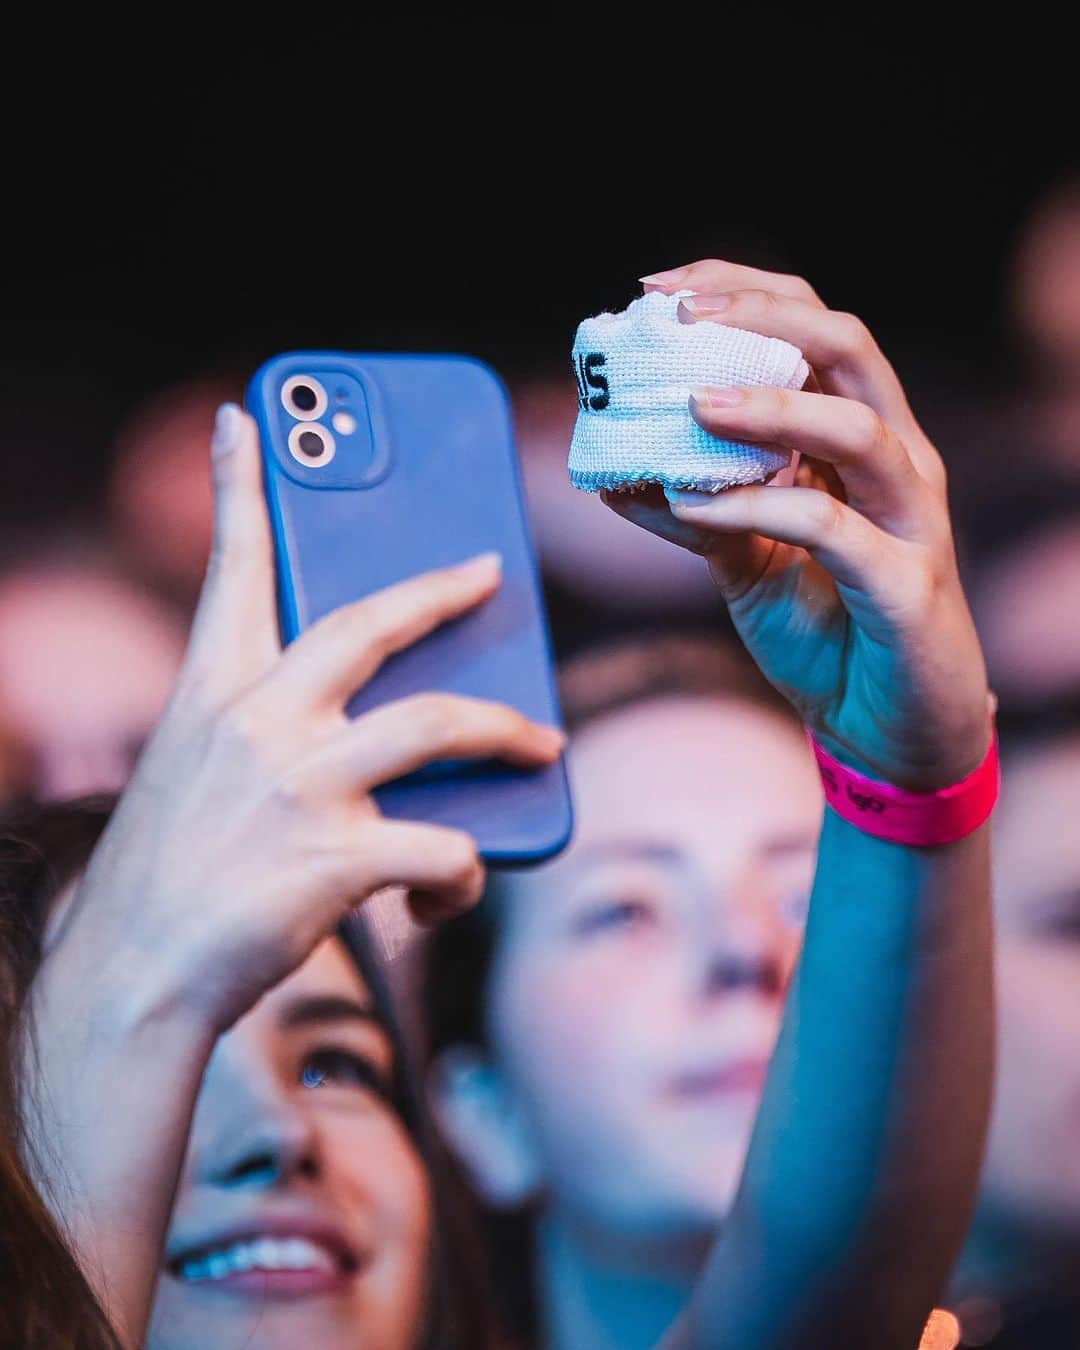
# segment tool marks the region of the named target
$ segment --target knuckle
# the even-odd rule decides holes
[[[769,387],[754,392],[751,397],[755,399],[764,418],[773,432],[780,433],[790,422],[793,411],[793,402],[790,392],[784,389]]]
[[[916,556],[916,560],[904,568],[905,613],[909,621],[923,621],[935,610],[946,581],[945,569],[933,551],[923,550]]]
[[[216,746],[229,750],[253,748],[259,740],[258,725],[259,717],[248,699],[235,699],[219,710],[211,725],[211,739]]]
[[[818,490],[811,499],[815,523],[819,531],[823,534],[834,534],[841,526],[844,519],[844,509],[842,504],[828,492]]]
[[[851,312],[841,312],[834,315],[837,355],[850,358],[863,356],[875,346],[872,336],[863,321]]]
[[[445,861],[446,877],[450,882],[464,887],[474,880],[481,868],[475,845],[469,836],[455,832],[447,838],[445,850]]]
[[[858,446],[872,452],[879,450],[889,441],[889,432],[879,415],[866,404],[852,402],[847,410],[851,433]]]
[[[381,660],[390,654],[392,623],[392,613],[381,596],[373,596],[336,610],[321,621],[335,643],[357,647],[370,656]]]
[[[272,783],[269,793],[271,800],[278,809],[293,814],[307,803],[309,796],[304,777],[298,769],[279,775]]]
[[[808,301],[817,302],[819,298],[815,290],[806,279],[796,274],[785,274],[782,279],[789,289],[801,298]]]
[[[431,692],[417,695],[409,700],[409,709],[415,725],[425,740],[442,747],[452,744],[457,738],[461,730],[463,715],[461,700],[444,693]]]

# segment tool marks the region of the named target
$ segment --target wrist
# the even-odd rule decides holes
[[[76,924],[62,934],[49,951],[32,984],[35,1020],[47,1019],[52,1028],[78,1023],[99,1042],[112,1044],[189,1046],[194,1050],[212,1046],[218,1034],[213,1010],[204,999],[192,997],[192,988],[174,964],[133,945],[116,943],[104,950],[108,935],[97,933],[92,944],[82,941],[81,925]]]
[[[967,778],[984,760],[994,741],[997,697],[988,691],[983,699],[962,716],[950,709],[947,732],[936,727],[915,728],[905,736],[896,735],[894,745],[879,731],[867,738],[879,741],[872,754],[839,738],[829,729],[806,722],[807,733],[826,753],[845,767],[867,778],[910,792],[932,792],[945,789]]]
[[[838,816],[863,832],[891,843],[914,847],[935,847],[954,843],[977,830],[989,817],[996,802],[1000,780],[996,739],[991,723],[988,748],[979,763],[963,778],[933,790],[913,791],[855,770],[831,755],[809,731],[808,738],[820,771],[827,805]]]

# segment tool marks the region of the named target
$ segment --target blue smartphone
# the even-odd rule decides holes
[[[547,619],[523,503],[508,400],[496,372],[481,362],[464,356],[295,352],[271,358],[253,375],[246,392],[246,405],[258,424],[275,552],[281,630],[286,643],[332,610],[403,579],[492,550],[502,555],[503,582],[493,599],[391,658],[348,705],[351,715],[414,693],[443,691],[505,702],[536,721],[560,724]],[[454,826],[470,832],[487,862],[522,864],[540,862],[561,850],[569,840],[572,818],[565,764],[560,760],[544,769],[526,770],[494,762],[443,761],[378,788],[374,795],[385,816]]]

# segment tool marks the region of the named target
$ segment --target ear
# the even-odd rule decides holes
[[[433,1110],[450,1147],[483,1200],[495,1208],[514,1208],[535,1197],[541,1182],[538,1153],[517,1097],[507,1080],[478,1047],[458,1045],[441,1052],[432,1067],[429,1086]]]

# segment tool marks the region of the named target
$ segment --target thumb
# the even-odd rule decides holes
[[[192,629],[187,664],[197,666],[204,675],[209,664],[228,684],[221,692],[230,695],[262,674],[281,651],[276,613],[272,545],[268,514],[262,488],[262,468],[255,422],[234,403],[224,403],[218,410],[211,442],[211,462],[214,516],[211,554]]]

